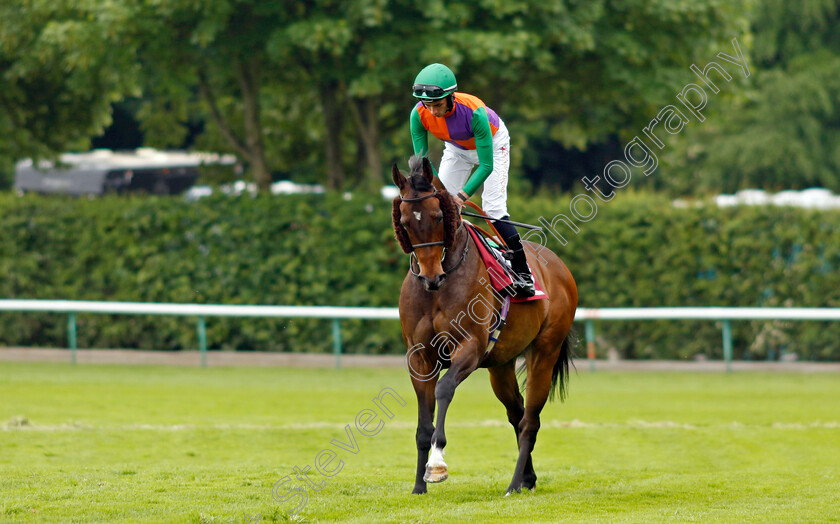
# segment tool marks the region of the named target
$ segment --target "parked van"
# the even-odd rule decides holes
[[[231,155],[160,151],[150,148],[142,148],[128,152],[116,152],[105,149],[99,149],[84,153],[73,153],[61,154],[59,165],[46,161],[39,162],[37,166],[29,159],[17,163],[15,177],[15,188],[21,192],[58,193],[77,195],[97,195],[109,192],[145,192],[151,194],[181,194],[194,184],[200,173],[198,168],[203,165],[235,165],[236,159]]]

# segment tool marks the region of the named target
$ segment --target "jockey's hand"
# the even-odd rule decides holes
[[[459,215],[469,197],[460,190],[454,199],[457,207],[457,211]]]

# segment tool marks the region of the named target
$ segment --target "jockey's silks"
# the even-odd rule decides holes
[[[470,177],[463,190],[469,195],[473,194],[483,183],[493,170],[493,137],[500,126],[500,117],[479,98],[469,94],[457,92],[454,95],[453,109],[443,117],[436,117],[420,102],[411,110],[410,125],[415,155],[425,156],[428,152],[428,133],[458,148],[466,150],[476,150],[479,158],[479,167]]]
[[[482,111],[477,113],[478,108],[484,108],[483,117],[488,121],[491,133],[490,140],[499,128],[499,117],[492,109],[486,106],[482,100],[472,95],[461,93],[455,93],[454,98],[453,110],[442,117],[436,117],[420,102],[414,107],[424,129],[432,133],[435,137],[450,143],[462,149],[475,150],[477,137],[473,124],[473,117],[482,115]]]

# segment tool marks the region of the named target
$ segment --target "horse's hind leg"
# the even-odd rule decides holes
[[[495,394],[505,407],[508,419],[514,430],[517,443],[517,450],[519,446],[519,426],[524,414],[524,402],[519,387],[515,371],[515,360],[507,364],[489,369],[491,385]],[[536,482],[536,475],[534,471],[531,458],[529,453],[523,474],[521,479],[514,479],[513,483],[517,483],[528,489],[533,489]]]
[[[558,378],[561,388],[565,382],[569,359],[567,336],[570,326],[565,326],[565,329],[556,329],[541,333],[534,341],[530,350],[526,355],[527,380],[524,413],[519,425],[519,446],[520,452],[512,481],[507,492],[515,491],[519,492],[522,486],[533,489],[533,485],[526,485],[524,473],[529,466],[532,470],[531,453],[534,448],[538,431],[540,427],[540,414],[552,390],[554,378]],[[558,345],[558,339],[564,342]]]

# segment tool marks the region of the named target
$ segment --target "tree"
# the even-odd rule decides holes
[[[186,131],[185,122],[197,119],[205,119],[214,133],[224,139],[225,149],[234,152],[247,163],[255,183],[263,190],[271,184],[271,172],[267,154],[265,113],[267,105],[272,106],[274,101],[266,99],[270,84],[288,74],[268,58],[266,46],[273,28],[290,20],[300,8],[299,4],[217,0],[198,3],[178,0],[146,1],[125,2],[124,6],[131,12],[130,30],[126,31],[126,44],[137,48],[137,55],[142,66],[146,105],[140,115],[148,140],[163,146],[181,142]]]
[[[689,65],[715,55],[745,21],[744,3],[686,0],[641,0],[570,2],[551,0],[535,3],[494,0],[479,3],[469,24],[447,32],[437,46],[459,66],[459,75],[489,103],[498,108],[524,134],[550,138],[566,147],[585,149],[587,145],[610,142],[616,133],[621,140],[634,136],[663,105],[670,102],[691,75]]]
[[[567,147],[584,148],[636,134],[685,82],[692,62],[712,56],[746,20],[742,1],[722,3],[711,0],[626,0],[619,2],[601,0],[571,4],[562,0],[548,0],[540,3],[488,0],[472,3],[430,1],[420,7],[393,1],[380,16],[377,2],[348,2],[347,6],[366,6],[376,22],[351,24],[350,49],[353,67],[343,69],[354,104],[349,107],[367,151],[384,142],[408,150],[407,113],[414,101],[408,93],[411,81],[422,66],[434,62],[445,62],[457,72],[460,89],[477,94],[499,111],[522,144],[522,137],[550,138]],[[369,170],[377,169],[376,155],[369,155]],[[541,167],[553,175],[551,167]],[[348,16],[348,20],[367,20]]]
[[[3,87],[0,91],[0,170],[10,172],[15,162],[23,158],[53,158],[67,149],[87,149],[90,136],[96,136],[110,121],[110,103],[136,92],[135,76],[137,69],[133,54],[119,47],[109,9],[96,2],[77,2],[65,0],[45,1],[30,0],[19,2],[0,2],[0,73]]]
[[[462,90],[478,94],[501,114],[515,136],[514,172],[532,136],[579,148],[636,133],[685,81],[689,65],[698,57],[709,57],[741,22],[740,2],[709,0],[593,0],[588,2],[484,0],[472,3],[435,0],[419,4],[403,0],[315,0],[308,2],[241,0],[116,0],[104,3],[90,17],[99,21],[101,37],[67,55],[81,62],[112,55],[122,60],[117,71],[138,72],[136,84],[126,80],[115,86],[109,99],[87,91],[78,100],[96,99],[100,118],[107,119],[107,103],[121,95],[138,94],[135,85],[142,86],[143,109],[139,112],[147,145],[168,146],[181,144],[188,125],[205,122],[205,131],[196,144],[242,157],[260,188],[267,188],[273,172],[282,171],[305,179],[320,175],[334,188],[358,182],[373,186],[383,183],[384,161],[403,160],[411,153],[407,117],[414,102],[409,89],[416,72],[430,62],[445,62],[455,70]],[[32,13],[48,12],[52,20],[64,20],[65,13],[29,5]]]
[[[309,9],[296,22],[276,30],[273,42],[276,56],[288,58],[306,69],[315,86],[320,86],[319,97],[322,114],[330,186],[339,187],[344,183],[345,161],[357,175],[354,182],[375,188],[383,183],[383,146],[406,121],[411,104],[410,83],[418,66],[421,46],[418,42],[424,38],[426,29],[419,21],[423,18],[419,5],[406,1],[383,2],[379,0],[358,0],[347,2],[321,0],[309,3]],[[357,154],[353,160],[344,160],[347,142],[355,144]]]
[[[815,0],[807,2],[785,2],[781,0],[763,0],[752,13],[752,30],[755,36],[752,57],[756,67],[752,89],[736,108],[721,118],[719,125],[693,133],[691,138],[697,142],[695,152],[686,165],[694,172],[698,187],[705,191],[733,191],[749,187],[777,190],[822,186],[836,191],[840,190],[840,58],[840,3],[836,0]]]
[[[357,67],[344,70],[356,105],[351,107],[358,132],[368,146],[366,129],[384,126],[381,136],[390,138],[390,144],[408,150],[407,111],[414,101],[408,93],[411,81],[422,66],[434,62],[444,62],[455,69],[461,89],[479,95],[504,118],[514,134],[515,151],[527,149],[522,140],[549,139],[566,147],[584,148],[631,137],[641,129],[687,80],[692,62],[712,56],[746,20],[742,2],[722,3],[710,0],[665,0],[653,3],[646,0],[570,2],[551,0],[539,3],[486,0],[478,3],[426,2],[419,8],[392,2],[381,23],[372,28],[356,26],[350,46]],[[363,119],[368,100],[361,96],[373,94],[376,112]],[[547,172],[545,178],[557,177],[552,165],[532,167]],[[514,158],[514,171],[524,155],[520,151]],[[389,137],[391,130],[401,134]],[[369,169],[377,167],[374,159]]]

